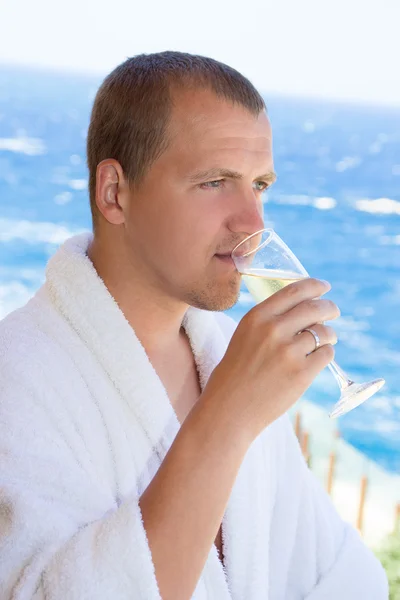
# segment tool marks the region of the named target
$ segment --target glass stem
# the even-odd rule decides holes
[[[328,366],[335,377],[341,390],[342,391],[347,388],[353,383],[354,383],[339,366],[335,361],[332,361]]]

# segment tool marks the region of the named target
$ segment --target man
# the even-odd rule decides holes
[[[28,305],[8,316],[1,324],[0,481],[0,582],[3,599],[187,600],[191,599],[301,600],[387,599],[387,581],[383,569],[352,528],[339,518],[328,497],[306,466],[286,412],[334,356],[335,330],[319,323],[339,316],[338,307],[322,297],[330,285],[312,278],[293,284],[249,311],[238,325],[221,312],[237,303],[241,279],[228,255],[236,244],[263,227],[262,194],[274,181],[271,128],[262,98],[247,79],[229,67],[207,58],[174,51],[130,58],[106,77],[94,101],[87,141],[90,195],[94,232],[69,239],[48,262],[45,283]],[[312,326],[322,339],[318,350],[312,335],[302,330]]]

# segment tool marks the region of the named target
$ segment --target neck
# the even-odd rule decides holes
[[[107,243],[95,236],[87,251],[87,255],[93,264],[98,274],[113,297],[147,352],[153,354],[163,354],[182,344],[185,334],[181,324],[188,305],[170,297],[156,285],[155,277],[147,274],[143,264],[136,260],[134,256],[127,255],[124,245],[120,242]]]

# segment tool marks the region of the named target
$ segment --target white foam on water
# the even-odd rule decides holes
[[[372,225],[368,225],[364,227],[363,232],[367,235],[372,237],[376,237],[385,234],[385,225],[381,225],[376,224]]]
[[[393,398],[381,394],[372,397],[366,402],[364,406],[364,410],[371,411],[375,413],[380,413],[384,415],[392,415],[394,405]],[[368,426],[366,430],[370,431],[370,426]]]
[[[70,156],[70,163],[75,166],[79,165],[82,163],[82,159],[80,155],[76,154],[74,154]]]
[[[384,235],[380,237],[379,238],[379,243],[382,245],[400,245],[400,235],[392,236]]]
[[[361,158],[358,156],[346,156],[338,162],[336,164],[336,171],[338,172],[342,172],[348,170],[346,169],[354,168],[360,165],[362,162]]]
[[[278,195],[273,201],[278,204],[291,205],[299,205],[306,206],[312,204],[312,198],[306,195]]]
[[[73,235],[86,231],[85,229],[74,230],[65,225],[48,222],[37,222],[25,220],[0,219],[0,242],[9,242],[17,240],[22,240],[26,243],[31,244],[43,243],[56,244],[60,244]]]
[[[73,195],[71,192],[67,191],[62,193],[57,194],[54,198],[54,202],[59,205],[64,205],[68,203],[73,199]]]
[[[377,142],[372,143],[369,147],[369,153],[372,154],[378,154],[381,152],[382,148],[382,144],[377,141]]]
[[[357,317],[369,317],[374,315],[376,310],[372,307],[368,306],[360,306],[360,307],[354,309],[354,316]]]
[[[68,181],[69,186],[73,189],[78,191],[87,189],[88,183],[87,179],[73,179]]]
[[[355,208],[360,211],[365,212],[372,214],[396,214],[400,215],[400,202],[389,198],[379,198],[377,199],[363,199],[355,201]]]
[[[70,171],[70,167],[65,165],[61,165],[53,168],[50,181],[53,183],[60,185],[69,185],[70,177],[69,178]]]
[[[384,420],[379,420],[374,423],[374,431],[378,432],[383,433],[387,436],[392,437],[397,440],[400,432],[400,423],[394,421]]]
[[[336,207],[337,203],[335,199],[330,197],[321,197],[319,198],[315,198],[313,202],[313,206],[318,209],[321,210],[330,210]]]
[[[41,155],[45,154],[47,152],[47,148],[43,140],[39,138],[31,138],[23,136],[20,136],[12,138],[0,138],[0,151],[6,151],[25,154],[30,156]]]
[[[350,316],[346,317],[341,316],[335,320],[336,326],[343,331],[348,331],[352,332],[357,331],[367,331],[371,328],[368,322],[357,320]]]
[[[277,204],[285,205],[302,206],[312,206],[320,210],[330,210],[336,207],[337,202],[334,198],[330,197],[313,197],[306,195],[289,195],[283,194],[276,197],[271,201]]]
[[[313,121],[307,120],[309,121],[304,122],[302,128],[303,131],[307,133],[312,133],[315,131],[316,127],[315,123],[311,122]]]

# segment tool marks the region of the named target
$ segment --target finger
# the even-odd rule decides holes
[[[335,350],[333,345],[329,344],[325,344],[315,351],[310,354],[306,359],[307,363],[307,369],[310,375],[315,376],[321,372],[326,366],[334,360],[335,354]]]
[[[310,331],[300,331],[295,337],[294,343],[297,347],[299,352],[305,356],[307,356],[317,350],[316,341],[313,335]],[[314,324],[311,328],[317,335],[321,346],[328,344],[335,345],[337,342],[337,335],[334,329],[329,326],[318,324]]]
[[[268,304],[268,312],[276,316],[284,314],[305,300],[310,299],[317,298],[328,292],[331,288],[329,283],[316,279],[307,277],[288,285],[257,305],[258,310],[262,310],[263,305]]]
[[[336,304],[332,301],[327,299],[309,299],[296,306],[282,317],[282,326],[286,334],[293,335],[306,328],[318,323],[323,324],[324,321],[334,320],[340,316],[340,311]]]

